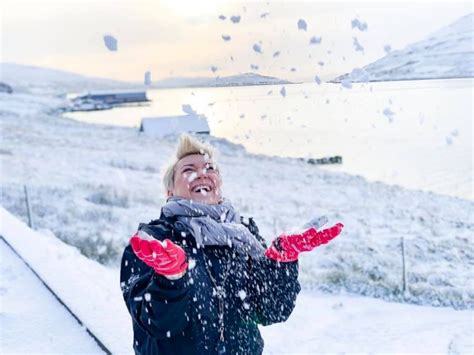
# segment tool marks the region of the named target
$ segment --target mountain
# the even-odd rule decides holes
[[[354,82],[369,81],[384,81],[453,78],[461,78],[474,77],[474,13],[470,13],[451,24],[437,31],[421,41],[409,45],[404,49],[391,52],[384,57],[364,67],[363,71],[359,70],[335,78],[332,82],[350,81]]]
[[[143,83],[135,82],[129,82],[86,76],[66,71],[13,63],[0,63],[0,81],[12,87],[14,92],[26,92],[42,94],[73,92],[76,93],[97,90],[116,90],[158,88],[204,87],[235,86],[282,84],[288,84],[291,82],[268,76],[265,76],[253,73],[247,73],[223,77],[209,78],[211,77],[176,77],[158,80],[145,87]]]
[[[26,92],[42,94],[72,92],[81,92],[95,90],[126,89],[139,88],[140,84],[94,77],[90,77],[66,71],[41,67],[11,63],[0,63],[0,81],[5,83],[12,87],[14,92]]]
[[[191,78],[182,77],[170,78],[156,81],[150,87],[157,88],[165,88],[188,87],[211,87],[234,86],[265,85],[290,84],[291,82],[274,77],[261,75],[253,73],[246,73],[229,76],[212,78],[203,77]]]

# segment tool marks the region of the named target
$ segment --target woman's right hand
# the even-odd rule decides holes
[[[130,243],[134,252],[139,259],[149,266],[153,268],[155,272],[171,280],[175,280],[180,278],[185,274],[188,265],[186,259],[186,255],[183,249],[168,239],[162,242],[155,240],[149,240],[141,239],[137,233],[130,239]]]

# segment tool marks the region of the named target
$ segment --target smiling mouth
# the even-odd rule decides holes
[[[213,190],[212,189],[210,186],[204,185],[199,185],[192,189],[192,192],[196,193],[200,193],[205,195],[206,194]]]

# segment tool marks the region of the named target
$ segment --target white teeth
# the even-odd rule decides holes
[[[200,185],[196,187],[193,190],[193,192],[197,192],[206,193],[210,191],[212,189],[208,186],[204,185]]]

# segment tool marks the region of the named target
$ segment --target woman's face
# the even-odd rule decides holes
[[[172,190],[168,192],[168,197],[175,196],[180,197],[202,203],[211,204],[218,204],[222,197],[221,186],[222,182],[219,173],[215,164],[207,155],[195,154],[184,157],[178,161],[175,169],[174,186]]]

